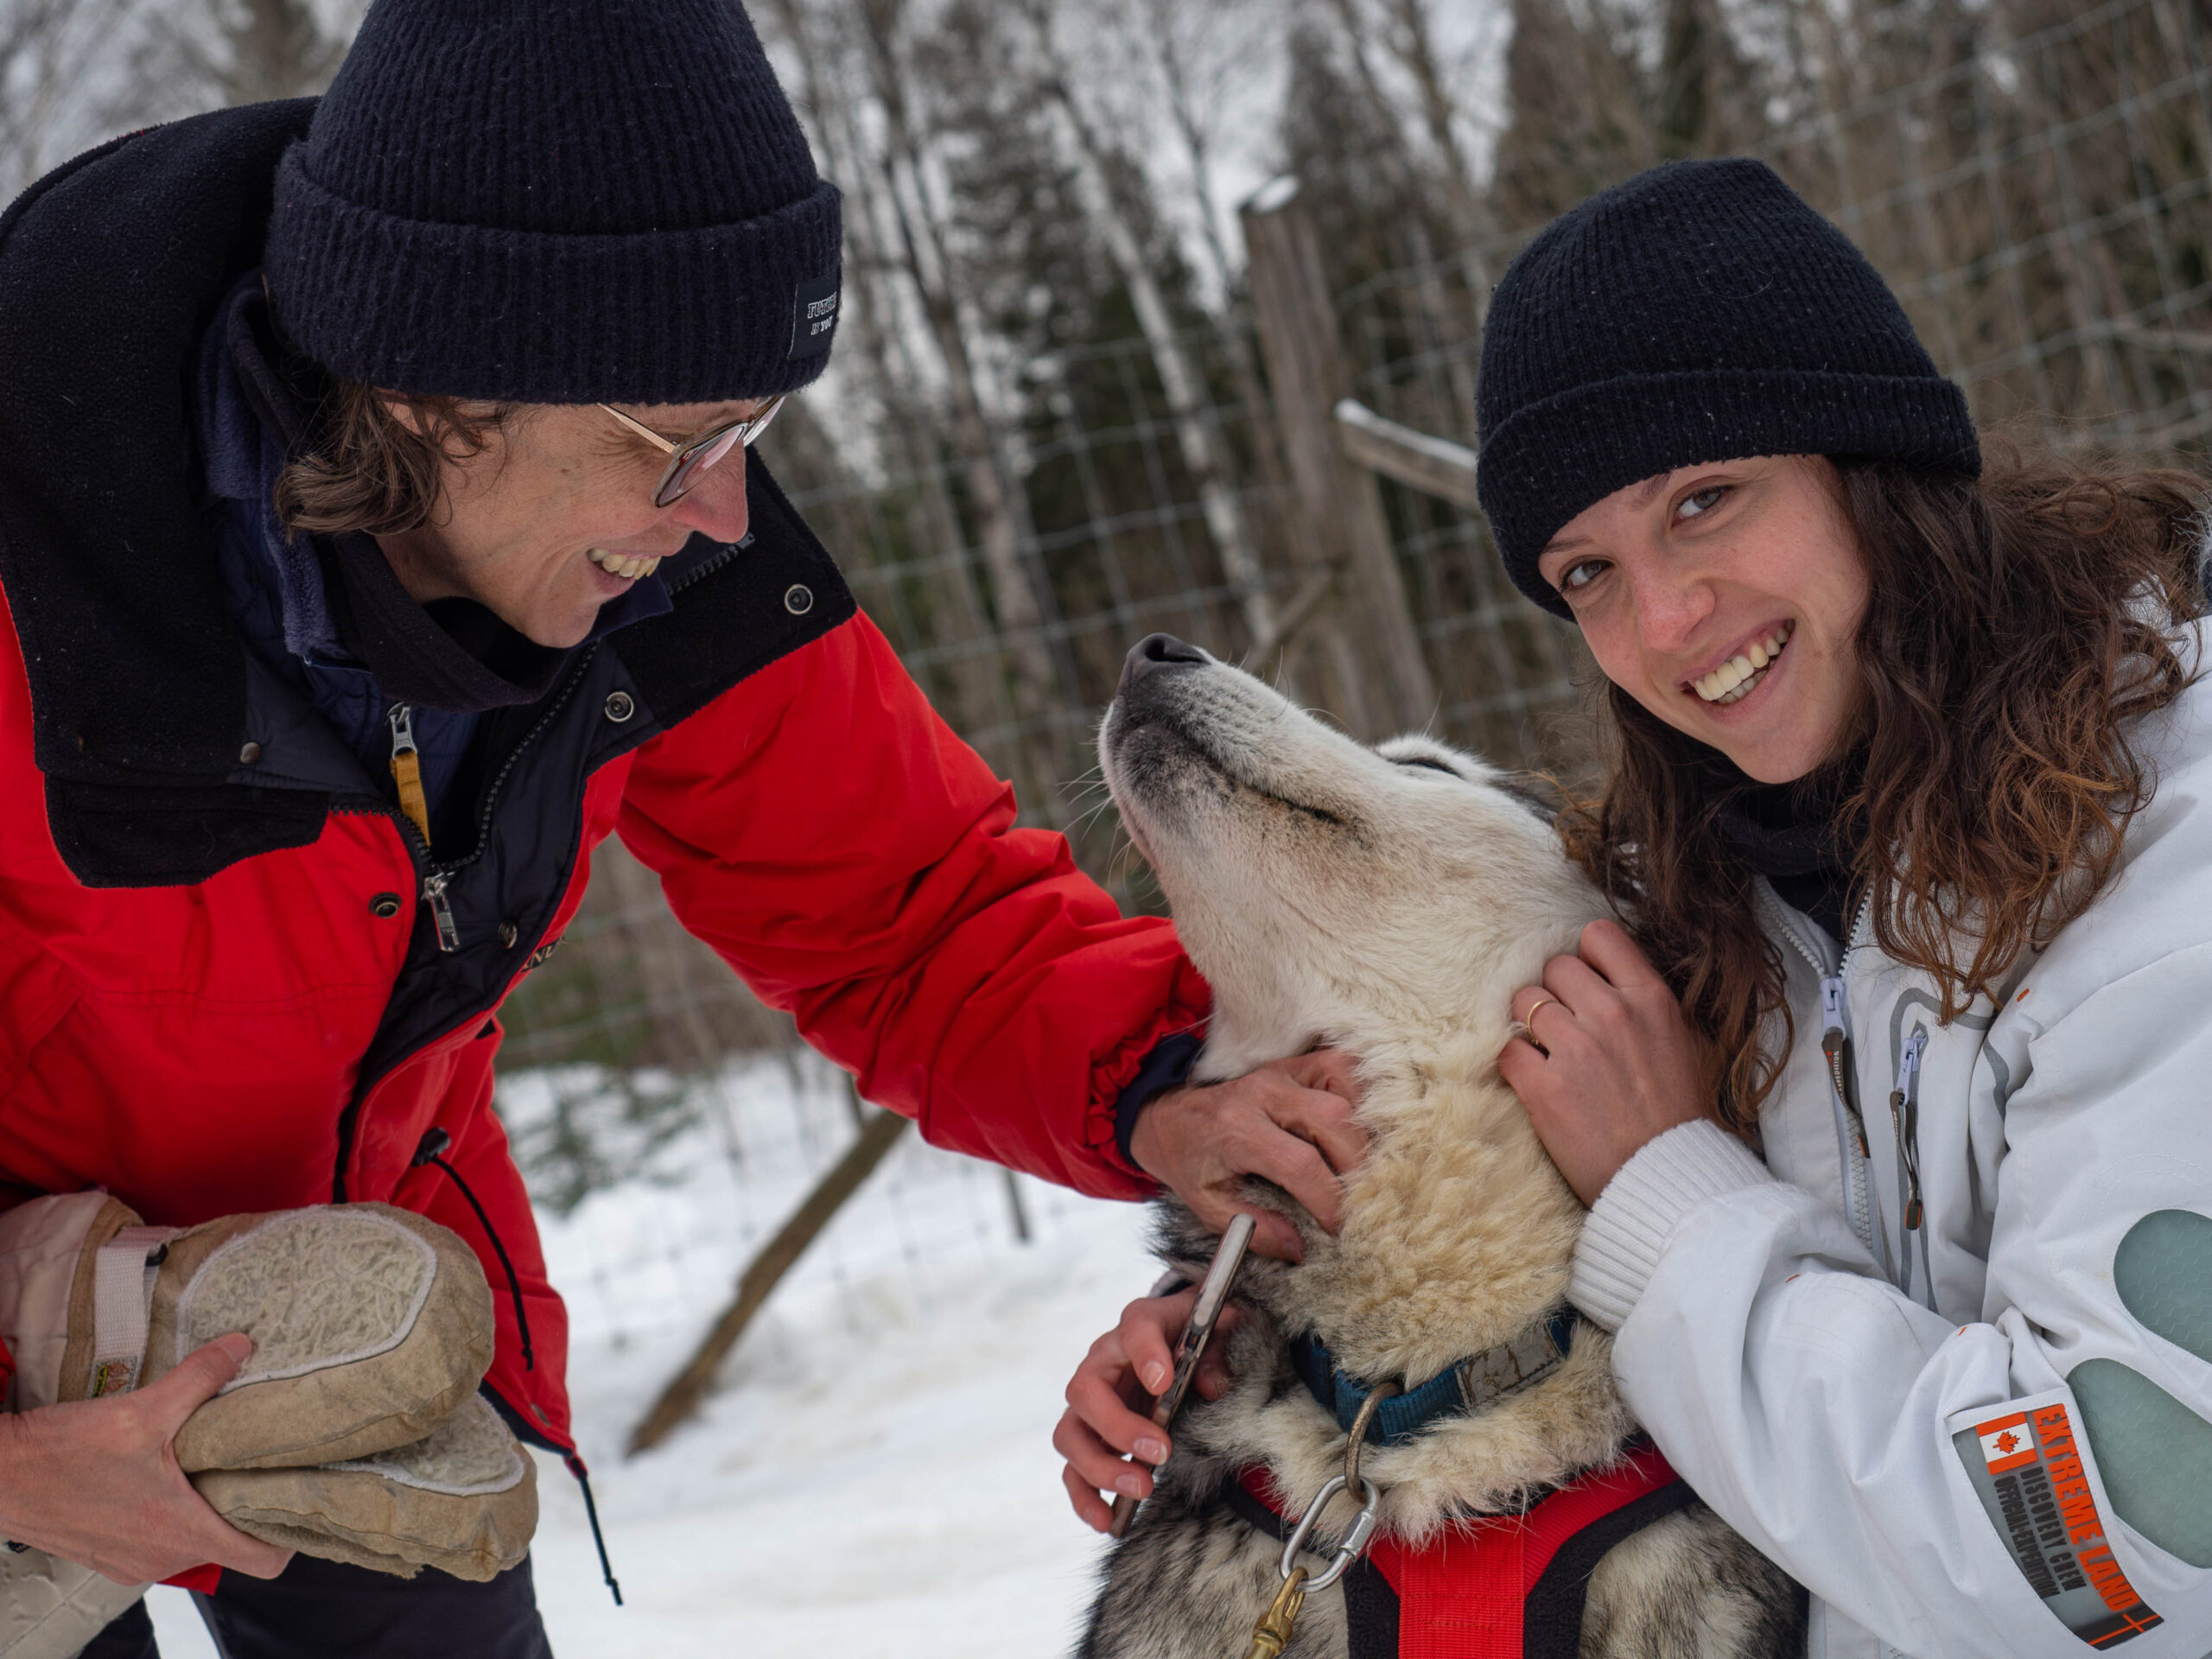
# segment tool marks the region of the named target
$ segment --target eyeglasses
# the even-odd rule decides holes
[[[789,394],[778,394],[752,415],[718,425],[680,442],[670,440],[607,404],[597,405],[625,426],[669,455],[669,461],[653,497],[655,508],[666,508],[687,493],[703,474],[721,461],[734,447],[750,447],[771,423]]]

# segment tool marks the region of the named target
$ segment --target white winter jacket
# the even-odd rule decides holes
[[[2198,1659],[2212,1652],[2212,683],[2198,683],[2139,734],[2157,767],[2156,795],[2126,836],[2123,871],[2088,911],[1948,1027],[1932,982],[1882,954],[1862,910],[1846,951],[1760,883],[1762,917],[1788,959],[1795,1041],[1760,1120],[1765,1160],[1708,1122],[1679,1126],[1637,1154],[1599,1197],[1579,1247],[1571,1294],[1587,1315],[1618,1333],[1614,1358],[1625,1396],[1662,1449],[1711,1506],[1812,1591],[1814,1659],[2057,1659],[2125,1643],[2129,1659]],[[1822,1048],[1847,1034],[1840,1096]]]

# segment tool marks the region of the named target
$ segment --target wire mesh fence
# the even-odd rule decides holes
[[[1383,271],[1332,295],[1308,329],[1328,336],[1341,370],[1297,373],[1250,305],[1217,323],[1071,344],[1009,371],[982,446],[935,429],[875,435],[866,468],[848,461],[839,436],[801,414],[762,446],[874,617],[942,713],[1019,791],[1026,820],[1066,830],[1080,861],[1132,908],[1157,903],[1141,870],[1116,860],[1111,811],[1091,814],[1090,741],[1131,644],[1164,629],[1270,675],[1370,736],[1384,703],[1354,713],[1360,681],[1392,671],[1346,617],[1378,603],[1375,575],[1316,528],[1316,499],[1370,492],[1428,703],[1410,720],[1517,766],[1573,767],[1582,755],[1580,640],[1505,583],[1478,513],[1357,469],[1315,482],[1301,435],[1344,393],[1402,426],[1471,447],[1482,311],[1491,287],[1536,227],[1493,204],[1495,222],[1451,255]],[[2037,442],[2201,465],[2212,408],[2212,21],[2197,0],[2117,0],[2072,15],[2012,7],[2009,33],[1991,22],[1893,42],[1879,60],[1846,48],[1830,7],[1789,8],[1789,28],[1768,45],[1761,155],[1850,235],[1888,279],[1942,369],[1964,386],[1984,428]],[[566,948],[510,1005],[509,1065],[647,1065],[709,1078],[738,1051],[792,1052],[796,1035],[666,916],[652,878],[612,843]],[[849,1133],[831,1109],[789,1155],[817,1168]],[[725,1285],[736,1234],[707,1224],[688,1245]],[[730,1142],[734,1186],[783,1192]],[[1005,1210],[993,1177],[974,1179],[980,1215]],[[542,1187],[560,1161],[524,1135]],[[1275,189],[1265,213],[1295,215],[1295,195]],[[1245,214],[1261,289],[1255,204]]]
[[[721,1306],[742,1269],[853,1138],[854,1117],[844,1076],[810,1052],[741,1056],[701,1075],[571,1064],[510,1075],[502,1104],[519,1156],[531,1169],[553,1276],[568,1303],[572,1341],[579,1346],[680,1345]],[[1077,1219],[1088,1203],[1063,1190],[928,1146],[908,1134],[874,1173],[864,1202],[846,1208],[779,1287],[779,1294],[829,1296],[852,1330],[884,1317],[926,1318],[1014,1244],[1050,1238]]]

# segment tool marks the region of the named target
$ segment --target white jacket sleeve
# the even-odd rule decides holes
[[[2092,991],[2029,1043],[2030,1071],[2003,1104],[2004,1154],[1991,1211],[1983,1318],[1961,1325],[1914,1302],[1885,1281],[1843,1217],[1814,1193],[1777,1180],[1741,1145],[1710,1122],[1683,1125],[1650,1143],[1622,1169],[1595,1205],[1578,1251],[1571,1295],[1589,1316],[1618,1332],[1614,1358],[1625,1397],[1667,1456],[1719,1514],[1818,1596],[1895,1647],[1932,1659],[2061,1659],[2126,1643],[2132,1659],[2199,1659],[2212,1649],[2212,945],[2180,950]]]

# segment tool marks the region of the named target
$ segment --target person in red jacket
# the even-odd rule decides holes
[[[825,362],[839,306],[839,212],[735,0],[658,0],[652,7],[379,0],[326,98],[236,109],[116,140],[42,180],[0,217],[0,1201],[103,1187],[160,1225],[336,1201],[384,1200],[431,1216],[476,1246],[499,1296],[499,1344],[486,1390],[519,1434],[576,1460],[563,1384],[566,1325],[491,1097],[501,1001],[556,950],[582,898],[593,846],[614,832],[659,874],[675,913],[880,1103],[915,1116],[930,1141],[1105,1196],[1141,1197],[1163,1182],[1218,1219],[1249,1173],[1275,1179],[1324,1218],[1357,1145],[1341,1062],[1310,1054],[1213,1089],[1183,1088],[1208,995],[1163,921],[1122,918],[1052,834],[1016,829],[1012,793],[935,715],[747,443]],[[177,1424],[237,1369],[243,1344],[227,1338],[138,1395],[0,1414],[0,1534],[136,1583],[211,1563],[234,1569],[201,1605],[232,1659],[302,1653],[544,1654],[526,1565],[484,1586],[294,1560],[227,1529],[193,1493],[167,1449]],[[154,1651],[142,1609],[86,1650],[106,1658]]]

